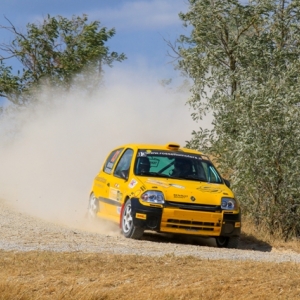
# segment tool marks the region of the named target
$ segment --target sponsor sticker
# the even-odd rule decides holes
[[[95,179],[100,182],[106,183],[106,179],[102,177],[96,177]]]
[[[112,164],[116,159],[118,156],[120,152],[120,150],[118,150],[118,152],[117,150],[111,159]]]
[[[183,199],[188,197],[188,195],[176,194],[174,194],[174,198],[178,198]]]
[[[146,157],[147,155],[147,153],[145,152],[139,152],[138,155],[138,157]]]
[[[129,188],[134,188],[138,182],[137,180],[133,179],[132,179],[129,184],[129,186],[128,184]]]
[[[117,192],[119,191],[115,190],[117,189],[111,188],[109,190],[109,199],[111,199],[116,200],[117,198]]]
[[[107,167],[111,169],[113,167],[113,163],[111,162],[110,161],[107,165]]]
[[[96,185],[97,187],[102,189],[103,188],[105,187],[101,184],[95,183],[95,187]]]
[[[164,205],[158,204],[154,204],[150,203],[150,207],[157,207],[162,208],[163,206]]]
[[[167,188],[171,186],[167,183],[166,182],[153,179],[148,178],[146,182],[149,183],[153,184]]]
[[[119,203],[122,199],[123,195],[118,189],[117,196],[117,201],[119,201]]]
[[[177,184],[170,184],[171,187],[173,187],[181,189],[185,189],[185,187]]]
[[[122,197],[122,193],[118,190],[113,188],[110,188],[109,191],[109,198],[113,200],[120,201],[121,201]]]
[[[197,190],[200,190],[204,192],[216,193],[220,193],[224,191],[223,190],[208,186],[200,186],[202,187],[198,187]]]
[[[185,189],[185,187],[177,184],[170,184],[164,181],[157,180],[148,178],[146,181],[146,183],[149,183],[154,184],[158,186],[161,186],[165,188],[173,187],[181,189]]]
[[[137,219],[141,219],[146,220],[147,216],[146,214],[136,213],[136,217]]]

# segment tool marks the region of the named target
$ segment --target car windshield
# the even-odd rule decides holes
[[[210,160],[206,159],[200,155],[190,153],[178,152],[163,150],[156,150],[142,149],[138,151],[135,161],[134,173],[140,176],[170,178],[190,180],[214,183],[223,183],[221,177],[216,169],[213,165]]]

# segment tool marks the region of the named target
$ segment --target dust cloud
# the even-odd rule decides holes
[[[33,108],[14,112],[2,118],[0,132],[0,160],[1,164],[0,179],[0,198],[5,200],[9,204],[20,211],[48,221],[73,227],[87,229],[85,215],[87,210],[88,198],[93,179],[100,169],[105,158],[111,149],[125,143],[158,143],[177,142],[184,146],[186,140],[190,139],[192,130],[197,128],[199,124],[194,123],[191,118],[189,109],[185,104],[188,94],[176,93],[159,85],[153,74],[144,75],[131,72],[113,70],[106,75],[106,85],[91,96],[87,96],[78,90],[67,94],[61,94],[55,95],[55,91],[44,90],[40,95],[41,103]],[[108,226],[103,226],[104,231],[110,230]],[[56,99],[49,103],[49,96]]]

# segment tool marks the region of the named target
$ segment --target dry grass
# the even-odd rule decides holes
[[[243,218],[242,231],[241,248],[248,249],[252,249],[256,250],[267,251],[289,251],[293,252],[300,253],[300,239],[295,238],[288,241],[283,241],[285,240],[280,239],[279,234],[278,236],[274,235],[270,235],[267,230],[263,228],[257,229],[254,224],[249,221],[245,218]]]
[[[46,299],[84,299],[103,299],[107,300],[116,299],[155,299],[159,300],[186,299],[300,299],[300,264],[291,262],[281,263],[242,261],[209,260],[192,257],[177,257],[173,255],[167,255],[163,257],[149,257],[133,255],[96,254],[80,253],[27,252],[23,253],[0,251],[0,300],[15,299],[25,300]],[[300,241],[296,240],[286,243],[272,236],[265,234],[263,230],[259,232],[248,222],[244,221],[240,248],[247,250],[252,249],[258,251],[292,251],[300,253]]]
[[[158,258],[129,255],[66,253],[36,252],[19,253],[1,251],[0,256],[0,299],[112,299],[232,299],[300,299],[300,264],[292,263],[281,263],[218,261],[201,260],[193,257],[177,257],[170,255]]]

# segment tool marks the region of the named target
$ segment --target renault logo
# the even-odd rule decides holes
[[[191,196],[190,200],[193,201],[195,201],[197,199],[193,196]]]

